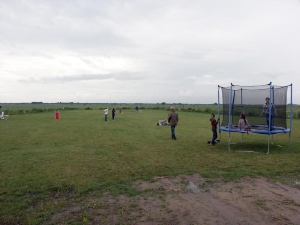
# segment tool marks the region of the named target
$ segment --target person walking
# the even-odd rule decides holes
[[[213,132],[212,140],[208,143],[212,146],[216,144],[215,140],[216,140],[218,136],[217,133],[217,126],[220,120],[219,121],[219,117],[217,121],[215,118],[215,114],[212,113],[211,116],[210,120],[212,129],[212,134]]]
[[[107,121],[108,113],[108,107],[107,107],[102,111],[104,111],[105,117],[105,121]]]
[[[172,105],[171,110],[171,111],[168,115],[168,121],[171,127],[171,135],[173,140],[176,140],[177,139],[175,133],[175,127],[177,126],[179,119],[178,115],[175,111],[175,109]]]

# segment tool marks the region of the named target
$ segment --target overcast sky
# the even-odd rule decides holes
[[[265,84],[271,82],[275,85],[284,86],[293,83],[293,103],[300,103],[300,0],[162,0],[47,0],[0,0],[0,102],[30,102],[34,101],[51,102],[159,103],[163,102],[200,103],[213,103],[218,101],[218,85],[226,87],[232,83],[246,86]]]

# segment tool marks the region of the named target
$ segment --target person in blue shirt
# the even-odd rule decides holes
[[[264,105],[263,104],[263,109],[261,115],[260,115],[261,117],[264,113],[265,114],[266,120],[268,127],[270,127],[272,131],[272,126],[274,126],[274,116],[278,114],[277,113],[274,105],[270,103],[270,98],[268,97],[266,97],[266,101]],[[271,111],[270,109],[271,106]]]

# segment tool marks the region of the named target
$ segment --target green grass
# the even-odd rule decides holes
[[[77,199],[78,201],[91,193],[102,193],[109,190],[113,195],[125,194],[129,196],[140,194],[137,190],[131,188],[130,183],[136,180],[150,180],[155,176],[174,176],[180,174],[191,174],[198,173],[207,178],[215,178],[220,177],[226,180],[231,180],[246,176],[263,176],[274,178],[279,176],[290,177],[299,177],[300,167],[299,134],[300,120],[293,120],[293,132],[291,138],[291,149],[288,148],[288,134],[274,135],[273,143],[270,147],[270,154],[266,154],[267,150],[267,136],[253,134],[245,135],[241,144],[241,134],[231,134],[231,141],[235,143],[228,152],[227,133],[221,132],[222,142],[216,146],[212,147],[206,144],[212,135],[208,114],[179,111],[179,124],[176,130],[178,140],[174,141],[171,137],[170,127],[159,127],[155,124],[161,119],[166,119],[168,112],[161,110],[149,110],[143,109],[137,115],[134,110],[125,110],[122,115],[117,113],[114,121],[109,114],[109,120],[104,122],[103,110],[81,110],[61,111],[61,120],[55,120],[52,112],[13,115],[7,120],[0,121],[1,134],[0,143],[0,224],[39,224],[47,219],[53,213],[70,204]],[[255,151],[255,153],[237,152],[241,151]],[[82,215],[82,222],[86,216]]]

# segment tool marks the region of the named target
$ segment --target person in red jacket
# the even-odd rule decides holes
[[[217,121],[215,118],[215,114],[212,113],[211,116],[210,120],[213,134],[212,139],[209,143],[211,145],[212,145],[216,144],[215,140],[216,140],[218,136],[217,133],[217,126],[220,120],[219,121],[219,117]]]

